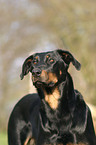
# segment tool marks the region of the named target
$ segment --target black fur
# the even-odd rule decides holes
[[[72,79],[68,71],[69,64],[72,62],[76,69],[80,70],[81,65],[72,55],[72,54],[67,51],[62,50],[58,50],[49,52],[41,53],[37,53],[28,57],[25,61],[22,68],[21,79],[30,72],[32,73],[32,79],[33,83],[37,89],[38,94],[30,94],[22,98],[16,105],[13,110],[9,120],[8,129],[8,139],[9,145],[26,145],[27,143],[32,144],[31,140],[35,139],[34,140],[34,144],[38,145],[43,145],[50,144],[55,145],[59,144],[66,145],[70,143],[77,144],[96,145],[95,140],[95,134],[90,110],[83,99],[82,95],[76,90],[74,88]]]

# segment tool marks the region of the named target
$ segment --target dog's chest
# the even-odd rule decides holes
[[[45,99],[45,100],[53,110],[57,109],[59,104],[60,93],[58,89],[59,88],[55,88],[55,89],[52,93],[48,94],[44,91]]]

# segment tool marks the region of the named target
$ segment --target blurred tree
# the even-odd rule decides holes
[[[83,1],[77,0],[72,1],[70,0],[53,0],[49,1],[41,0],[37,1],[31,0],[21,0],[17,1],[7,0],[1,0],[0,3],[0,128],[3,129],[5,128],[6,120],[8,120],[8,116],[17,100],[21,97],[29,92],[29,81],[28,83],[29,78],[27,77],[21,82],[19,76],[21,71],[21,67],[24,60],[31,52],[49,50],[57,48],[65,48],[65,47],[75,55],[81,63],[82,67],[81,71],[77,73],[74,68],[71,67],[70,71],[71,71],[76,88],[81,92],[86,100],[96,105],[96,78],[95,73],[96,75],[96,69],[95,65],[96,61],[96,28],[95,30],[96,22],[96,1],[84,0]]]

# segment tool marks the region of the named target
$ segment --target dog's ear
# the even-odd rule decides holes
[[[69,66],[69,65],[71,61],[73,65],[74,65],[77,70],[80,70],[81,66],[81,65],[73,56],[70,52],[64,50],[60,50],[58,49],[57,51],[67,65]]]
[[[22,68],[22,73],[20,75],[21,81],[24,77],[24,76],[28,74],[30,70],[31,72],[32,68],[32,65],[33,55],[29,56],[24,62]]]

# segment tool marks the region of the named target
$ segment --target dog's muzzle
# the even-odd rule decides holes
[[[48,87],[53,87],[58,81],[56,76],[52,73],[45,71],[47,70],[42,70],[39,68],[35,68],[34,70],[33,68],[32,74],[32,78],[33,84],[37,87],[47,86]]]
[[[34,69],[33,68],[32,75],[34,77],[40,77],[42,71],[38,68]]]

